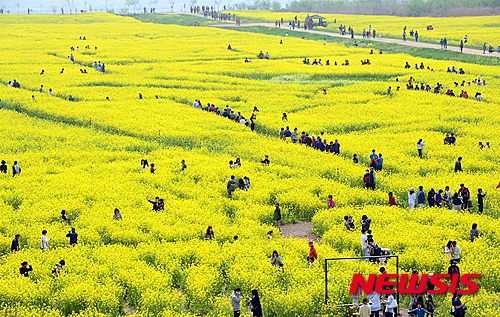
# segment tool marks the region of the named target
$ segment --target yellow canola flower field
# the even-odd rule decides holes
[[[134,313],[138,316],[232,316],[229,294],[236,287],[241,287],[245,302],[252,289],[259,289],[265,316],[333,316],[342,314],[334,305],[352,302],[347,290],[353,273],[376,273],[380,266],[361,262],[330,264],[330,306],[324,306],[324,258],[360,255],[359,233],[343,230],[343,215],[353,215],[358,229],[363,213],[373,219],[374,241],[400,255],[401,270],[438,273],[447,271],[448,260],[441,251],[448,240],[456,240],[462,249],[461,272],[482,273],[479,294],[463,297],[472,316],[488,317],[495,315],[500,282],[498,258],[499,178],[499,67],[413,57],[405,54],[370,55],[366,48],[348,48],[343,45],[287,38],[279,45],[280,37],[214,29],[140,23],[134,19],[106,14],[89,14],[73,16],[0,16],[0,48],[3,57],[0,68],[1,160],[7,161],[9,173],[0,175],[0,314],[11,316],[116,316]],[[457,190],[461,182],[469,186],[474,206],[467,213],[435,208],[408,210],[406,198],[409,187]],[[314,234],[320,237],[316,267],[309,267],[307,239],[282,237],[273,225],[274,201],[282,204],[283,222],[312,221]],[[278,139],[280,128],[287,126],[341,144],[341,154],[337,156]],[[254,107],[258,108],[254,133],[248,127],[191,106],[195,98],[223,109],[228,105],[249,120]],[[405,88],[410,76],[419,84],[442,85],[458,94],[464,89],[473,97],[476,91],[482,94],[483,102]],[[364,189],[362,181],[372,148],[386,159],[374,191]],[[232,199],[227,198],[226,184],[231,175],[251,178],[249,191],[236,190]],[[437,316],[448,316],[451,296],[436,297]],[[274,249],[283,257],[284,271],[271,266],[269,259]],[[165,199],[165,211],[155,212],[147,200],[159,196]],[[486,190],[483,214],[477,214],[476,188]],[[330,61],[330,66],[303,65],[303,56]],[[73,226],[79,233],[78,245],[71,247],[66,235]],[[477,222],[481,237],[472,244],[468,238],[471,225]],[[34,267],[28,278],[21,276],[18,269],[24,260]],[[42,229],[51,238],[47,252],[39,250]],[[157,169],[153,175],[140,167],[141,158],[155,164]],[[456,146],[442,145],[445,133],[456,133]],[[61,258],[67,263],[57,278],[50,273]],[[423,158],[419,160],[415,144],[420,137],[425,141]],[[22,168],[21,176],[12,177],[10,167],[16,159]],[[20,251],[10,252],[11,240],[20,232]],[[423,63],[434,70],[404,69],[407,60],[411,65]],[[463,156],[463,173],[452,172],[457,156]],[[393,191],[399,207],[387,207],[387,194]],[[214,226],[215,240],[204,241],[206,227]],[[230,170],[228,161],[241,157],[242,167]],[[451,65],[466,70],[464,75],[445,72]],[[326,210],[327,196],[332,194],[337,207]],[[107,65],[104,73],[92,69],[95,61]],[[119,208],[124,220],[112,220],[113,208]],[[69,211],[70,223],[61,222],[61,209]],[[270,61],[255,58],[260,50],[271,55]],[[491,148],[478,149],[478,142],[490,142]],[[387,270],[395,273],[395,261],[388,261]],[[17,89],[7,84],[15,79],[22,85]],[[270,167],[259,163],[268,154]],[[275,231],[272,240],[266,237],[268,230]],[[356,152],[361,163],[351,163]],[[408,298],[402,297],[401,307],[408,305]],[[181,159],[189,166],[181,172]],[[367,57],[371,65],[359,65]],[[476,85],[479,78],[487,85]],[[285,112],[289,121],[280,120]]]
[[[446,37],[448,41],[448,45],[454,46],[458,46],[460,41],[467,35],[469,41],[464,45],[467,47],[482,48],[485,42],[495,48],[495,52],[500,43],[500,27],[498,23],[500,16],[477,16],[455,17],[407,17],[368,15],[336,14],[326,14],[318,13],[328,21],[328,28],[318,28],[318,30],[325,30],[339,33],[339,25],[351,26],[354,30],[355,34],[361,35],[363,30],[369,31],[370,26],[376,30],[376,36],[395,38],[402,39],[403,31],[403,27],[407,26],[407,40],[411,41],[415,39],[409,35],[410,30],[418,31],[420,42],[439,43],[440,39]],[[289,24],[296,16],[303,26],[304,18],[309,14],[304,12],[288,12],[254,11],[236,11],[235,14],[241,18],[242,23],[257,21],[261,21],[274,22],[283,18],[285,29]],[[428,30],[426,26],[432,26],[432,30]],[[317,14],[315,13],[309,13],[311,15]]]

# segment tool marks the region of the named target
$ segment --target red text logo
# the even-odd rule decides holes
[[[472,280],[481,278],[481,274],[432,274],[434,275],[424,274],[420,275],[416,274],[383,274],[379,275],[373,274],[369,274],[366,280],[362,274],[354,274],[350,287],[350,294],[356,294],[360,288],[366,295],[375,292],[381,294],[393,294],[397,291],[401,294],[423,294],[427,289],[427,293],[434,294],[454,293],[458,291],[458,294],[473,294],[477,292],[479,287],[477,283]]]

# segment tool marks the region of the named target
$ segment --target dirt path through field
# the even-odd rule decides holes
[[[306,238],[310,241],[318,241],[321,239],[313,234],[312,233],[312,226],[311,222],[300,222],[293,224],[288,224],[280,226],[281,233],[283,237],[290,238]]]
[[[428,48],[441,50],[440,45],[428,43],[411,41],[404,41],[401,39],[379,37],[375,38],[370,38],[369,41],[401,45],[419,48]],[[258,26],[265,27],[276,28],[275,23],[269,22],[243,23],[237,26],[234,21],[224,21],[225,24],[214,24],[209,26],[212,27],[228,28],[226,27],[235,28],[254,27]],[[322,35],[332,37],[350,39],[350,35],[345,35],[343,36],[338,33],[336,33],[318,30],[312,30],[296,29],[287,31],[292,32],[302,32]],[[467,54],[494,57],[499,58],[500,56],[499,52],[491,53],[486,52],[484,55],[482,50],[466,48],[464,48],[462,53]],[[450,51],[460,52],[460,48],[456,46],[448,46],[447,50]],[[363,37],[355,34],[354,39],[362,41]],[[286,28],[282,28],[283,30],[287,30]]]

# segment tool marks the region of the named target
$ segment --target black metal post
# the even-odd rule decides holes
[[[399,308],[400,304],[399,295],[399,258],[400,257],[396,256],[396,272],[397,276],[396,281],[396,298],[398,305],[396,309],[396,316],[399,316]]]
[[[329,304],[328,303],[328,261],[326,258],[324,263],[325,277],[325,305]]]

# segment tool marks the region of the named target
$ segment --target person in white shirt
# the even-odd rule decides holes
[[[415,208],[416,199],[416,195],[414,187],[411,187],[409,192],[408,193],[408,202],[410,210]]]
[[[362,230],[362,235],[360,237],[361,244],[362,250],[362,256],[366,256],[369,255],[368,252],[367,246],[367,242],[368,236],[367,238],[366,230]]]
[[[456,260],[454,261],[458,262],[460,261],[461,249],[457,244],[456,241],[452,241],[451,258],[451,260]]]
[[[385,317],[392,317],[394,316],[394,312],[398,305],[396,300],[392,294],[390,294],[387,298],[385,302]],[[392,289],[392,286],[389,286],[390,289]]]
[[[419,139],[416,145],[417,145],[418,154],[419,158],[422,158],[422,151],[425,144],[422,139]]]
[[[48,249],[50,239],[46,237],[47,231],[48,230],[44,230],[42,231],[41,244],[41,248],[43,251],[47,251],[47,247]]]
[[[369,305],[368,304],[368,299],[366,298],[364,298],[362,302],[363,304],[360,306],[359,311],[359,317],[370,317],[371,313],[371,309]]]
[[[374,292],[369,295],[369,301],[370,305],[371,313],[373,317],[378,317],[381,315],[379,315],[381,308],[380,298],[380,294]]]

